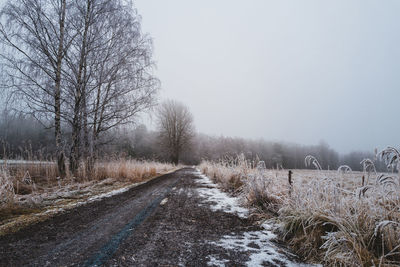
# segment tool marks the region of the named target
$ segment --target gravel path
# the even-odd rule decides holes
[[[246,215],[246,211],[236,205],[236,201],[223,194],[208,180],[192,168],[185,168],[172,173],[159,177],[121,194],[82,206],[55,217],[49,220],[29,227],[15,234],[0,237],[0,266],[177,266],[300,266],[296,263],[296,258],[274,242],[274,236],[263,228],[256,226]]]

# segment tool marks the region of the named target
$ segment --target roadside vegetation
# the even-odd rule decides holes
[[[0,105],[1,112],[0,117],[0,235],[10,228],[10,224],[27,225],[26,215],[31,220],[33,215],[43,218],[60,210],[72,207],[106,194],[113,194],[175,168],[175,165],[158,163],[167,160],[157,158],[153,155],[146,158],[128,155],[129,149],[137,149],[128,146],[121,134],[137,122],[140,115],[156,106],[160,82],[154,73],[152,38],[141,30],[141,18],[132,2],[121,0],[91,0],[79,1],[57,0],[40,0],[14,1],[8,0],[3,3],[0,13]]]
[[[27,225],[49,217],[63,211],[91,201],[123,192],[134,186],[160,175],[176,169],[175,165],[150,161],[129,160],[121,159],[112,159],[96,162],[92,171],[88,173],[86,167],[82,163],[75,177],[68,172],[66,177],[62,179],[58,176],[57,166],[54,162],[26,161],[1,161],[0,166],[0,235],[15,231]]]
[[[331,266],[398,266],[400,262],[400,181],[398,173],[399,160],[400,156],[399,151],[393,148],[387,148],[378,155],[387,163],[388,173],[380,173],[376,172],[374,161],[366,159],[361,162],[363,172],[354,172],[346,165],[340,166],[337,171],[324,171],[316,158],[312,156],[305,157],[305,165],[309,167],[315,167],[317,170],[294,170],[290,185],[288,179],[289,170],[279,169],[266,169],[263,161],[256,160],[252,161],[248,160],[242,155],[236,158],[225,159],[218,162],[203,161],[200,167],[201,171],[218,183],[227,191],[243,197],[247,205],[254,208],[256,216],[276,224],[283,239],[289,243],[296,253],[302,256],[307,260]]]

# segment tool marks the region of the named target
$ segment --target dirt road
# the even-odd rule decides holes
[[[173,173],[162,176],[121,194],[82,206],[55,217],[49,220],[29,227],[13,235],[0,237],[0,266],[182,266],[284,266],[292,264],[293,257],[278,245],[271,243],[271,233],[255,226],[251,220],[246,217],[246,211],[236,207],[229,207],[231,199],[221,199],[229,204],[225,207],[214,197],[222,195],[218,189],[193,169],[185,168]],[[227,213],[224,209],[231,209]]]

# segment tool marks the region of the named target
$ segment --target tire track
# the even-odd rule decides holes
[[[93,256],[87,261],[85,262],[84,266],[88,267],[91,266],[100,266],[111,258],[115,253],[122,242],[148,217],[149,217],[160,204],[163,199],[170,193],[172,189],[179,181],[179,179],[168,187],[165,193],[158,197],[151,203],[136,215],[133,220],[128,223],[118,234],[114,235],[108,243],[100,249],[100,251]]]
[[[91,266],[100,265],[112,256],[120,244],[148,217],[154,212],[162,200],[180,180],[180,174],[185,171],[182,169],[175,172],[161,176],[120,194],[81,206],[54,217],[48,220],[28,227],[15,234],[0,237],[0,266]]]

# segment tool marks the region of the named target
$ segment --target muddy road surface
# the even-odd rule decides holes
[[[207,178],[192,168],[186,168],[161,176],[121,194],[81,206],[45,221],[26,228],[15,234],[0,237],[0,266],[7,266],[299,266],[295,257],[275,242],[273,233],[261,226],[257,226],[248,218],[247,210],[240,207],[235,199],[228,196],[222,192]]]

